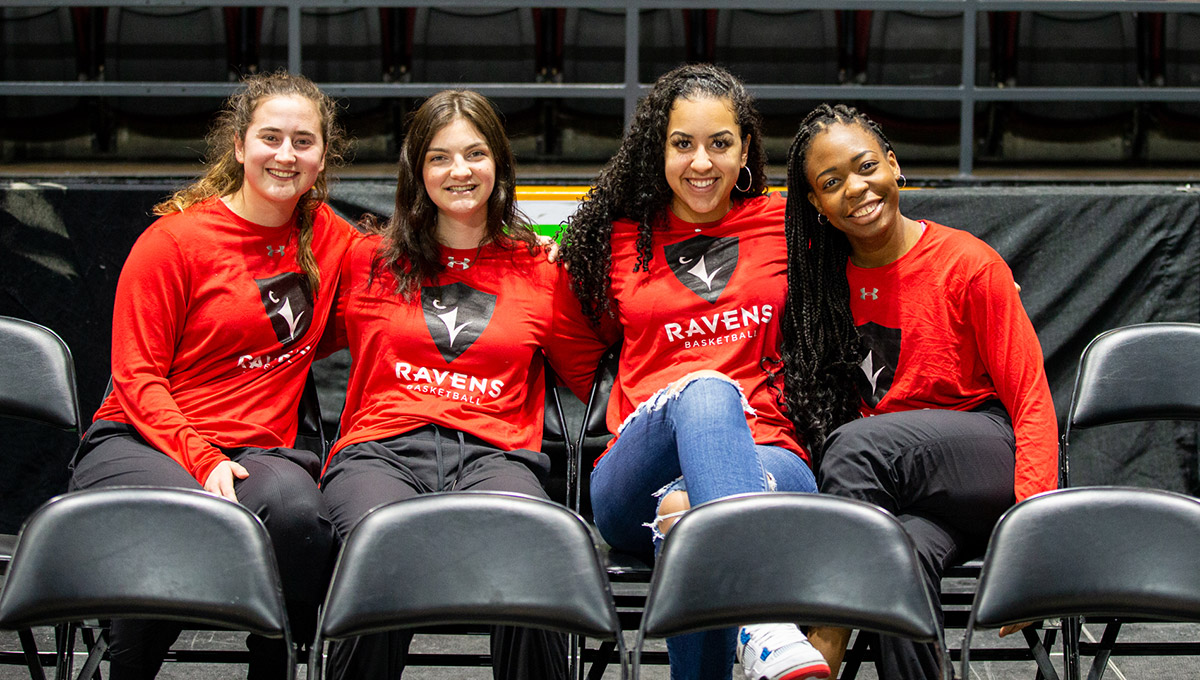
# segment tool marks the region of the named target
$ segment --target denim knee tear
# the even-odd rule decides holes
[[[664,515],[656,512],[656,516],[654,520],[643,524],[643,526],[651,529],[654,542],[661,542],[665,537],[658,527],[660,522],[666,519],[680,516],[688,511],[684,510]],[[662,499],[671,492],[678,491],[686,491],[687,487],[683,477],[681,476],[667,484],[652,494],[652,497],[659,499],[659,506],[661,506]]]
[[[740,383],[727,377],[708,374],[694,375],[682,383],[676,382],[661,389],[644,401],[632,412],[626,417],[619,427],[616,433],[618,437],[628,424],[639,415],[656,411],[665,407],[671,399],[678,398],[686,388],[693,383],[702,380],[715,380],[729,383],[737,389],[743,411],[752,416],[756,415],[756,411],[749,403],[742,389]]]

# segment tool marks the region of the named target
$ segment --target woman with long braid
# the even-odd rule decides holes
[[[956,561],[982,553],[996,519],[1015,502],[1056,487],[1057,425],[1038,338],[1022,305],[1009,267],[994,250],[970,234],[931,222],[909,219],[899,212],[899,189],[904,181],[894,151],[878,125],[851,107],[821,105],[805,118],[789,152],[786,225],[790,292],[784,318],[784,364],[790,381],[794,376],[811,386],[808,395],[788,392],[789,409],[814,447],[825,441],[817,472],[821,492],[871,501],[896,515],[914,541],[932,595],[936,598],[943,570]],[[938,646],[885,637],[876,663],[881,678],[939,678]],[[857,404],[835,398],[854,390]]]
[[[610,341],[622,341],[618,374],[609,403],[607,423],[615,438],[590,475],[595,522],[604,539],[620,550],[644,553],[659,542],[675,516],[691,505],[744,492],[816,490],[804,443],[781,407],[778,382],[771,379],[779,360],[780,312],[786,296],[783,197],[766,194],[760,117],[743,85],[727,71],[710,65],[689,65],[664,74],[642,102],[616,156],[605,167],[565,231],[563,253],[583,307]],[[825,678],[830,673],[826,661],[794,624],[768,624],[669,638],[671,678],[729,680],[736,650],[740,651],[747,678]]]

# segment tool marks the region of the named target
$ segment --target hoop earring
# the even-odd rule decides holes
[[[816,219],[819,224],[828,224],[828,220],[826,216],[822,213],[818,212]]]
[[[907,184],[906,177],[902,174],[900,174],[897,179],[898,179],[900,189],[901,188],[905,188]]]
[[[739,171],[739,175],[734,188],[739,191],[744,193],[749,191],[753,184],[753,177],[752,172],[747,166],[743,166]],[[740,186],[739,187],[741,174],[741,170],[745,169],[748,179],[745,189]]]

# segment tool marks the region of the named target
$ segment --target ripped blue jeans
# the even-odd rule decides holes
[[[598,462],[591,475],[591,497],[595,523],[605,541],[618,550],[644,554],[657,542],[650,527],[656,516],[661,491],[669,491],[681,477],[692,506],[738,493],[767,491],[770,477],[778,491],[816,492],[815,477],[805,462],[794,453],[780,447],[755,445],[747,421],[748,406],[736,382],[717,377],[699,377],[677,391],[662,390],[639,407],[622,426],[616,443]],[[668,638],[672,680],[729,680],[734,659],[736,628]]]

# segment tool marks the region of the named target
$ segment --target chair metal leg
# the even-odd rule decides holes
[[[22,629],[18,631],[18,635],[28,668],[30,674],[31,680],[46,680],[44,671],[42,667],[40,655],[37,648],[36,641],[33,636],[32,630],[28,629]]]

